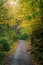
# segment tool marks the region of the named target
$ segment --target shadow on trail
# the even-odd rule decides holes
[[[11,58],[10,63],[7,64],[10,65],[31,65],[33,64],[29,61],[24,60],[26,59],[12,59]]]

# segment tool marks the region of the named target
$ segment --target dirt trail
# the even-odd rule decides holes
[[[9,60],[6,65],[32,65],[31,58],[30,50],[28,53],[27,48],[27,46],[25,41],[23,40],[19,40],[19,45],[16,50],[16,52],[14,52],[14,53]]]

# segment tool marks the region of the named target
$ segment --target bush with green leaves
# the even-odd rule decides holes
[[[41,30],[37,30],[32,33],[31,38],[32,46],[32,50],[38,60],[43,61],[43,29],[39,29]]]
[[[1,62],[6,55],[7,55],[10,50],[10,43],[7,37],[0,37],[0,64]]]
[[[5,37],[0,37],[0,51],[4,52],[2,51],[8,52],[10,49],[10,44],[7,38]]]

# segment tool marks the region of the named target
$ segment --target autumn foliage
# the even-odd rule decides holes
[[[42,65],[43,57],[43,0],[16,0],[18,1],[14,0],[11,0],[11,2],[8,0],[9,1],[5,0],[0,0],[0,57],[1,57],[0,61],[1,61],[3,56],[7,54],[6,53],[10,51],[11,48],[10,47],[13,43],[14,42],[18,40],[16,39],[23,39],[31,41],[32,48],[32,52],[33,52],[38,60],[42,62],[41,63]]]

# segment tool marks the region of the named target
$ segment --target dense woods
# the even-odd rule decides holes
[[[37,57],[38,61],[41,61],[41,65],[43,65],[43,0],[0,0],[0,65],[1,63],[1,62],[5,55],[10,51],[11,47],[11,45],[17,41],[18,39],[22,39],[26,40],[31,41],[32,51],[33,54],[34,52],[36,59]]]

